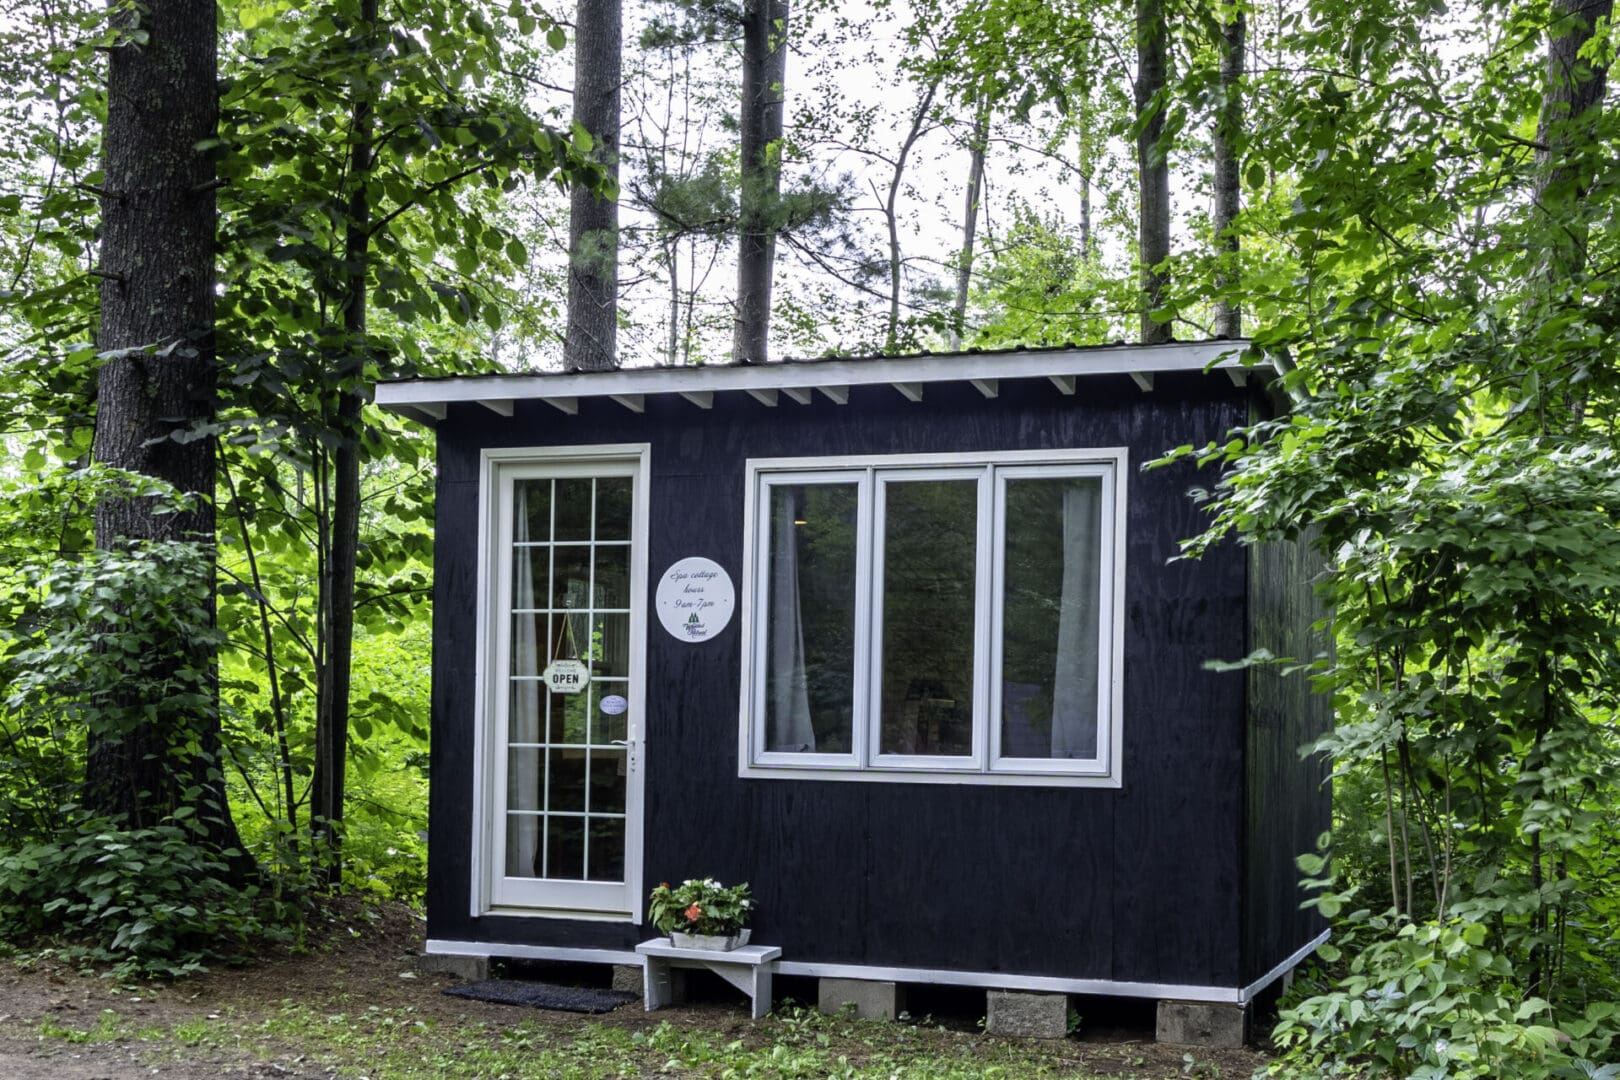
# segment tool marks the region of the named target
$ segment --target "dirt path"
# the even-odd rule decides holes
[[[725,1050],[744,1045],[757,1052],[819,1047],[836,1062],[913,1062],[913,1071],[931,1061],[956,1062],[970,1073],[991,1052],[1014,1063],[1016,1074],[1134,1078],[1248,1077],[1265,1059],[1251,1051],[1201,1051],[1190,1069],[1183,1050],[1142,1040],[1044,1043],[987,1039],[972,1029],[827,1021],[813,1032],[789,1015],[753,1024],[740,1004],[727,1000],[647,1014],[634,1005],[597,1017],[496,1005],[444,996],[449,977],[420,975],[414,970],[423,924],[402,906],[364,909],[354,905],[319,930],[320,944],[302,953],[280,952],[239,968],[218,970],[173,984],[122,985],[46,961],[20,966],[0,961],[0,1080],[118,1080],[147,1076],[179,1080],[322,1080],[329,1077],[536,1075],[627,1076],[643,1075],[714,1076],[723,1064],[696,1051],[675,1068],[656,1040],[707,1043]],[[530,1071],[527,1053],[499,1060],[478,1055],[518,1039],[566,1056],[562,1064]],[[771,1068],[764,1075],[806,1075]]]

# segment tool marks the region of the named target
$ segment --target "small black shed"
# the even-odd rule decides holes
[[[648,887],[699,875],[751,883],[758,903],[754,940],[782,947],[776,973],[885,983],[944,983],[1029,992],[1120,995],[1241,1009],[1326,937],[1322,922],[1302,908],[1294,862],[1329,824],[1326,767],[1296,752],[1329,724],[1328,703],[1276,668],[1218,673],[1205,665],[1265,647],[1291,657],[1320,653],[1304,546],[1219,547],[1198,562],[1172,559],[1203,522],[1187,489],[1212,479],[1188,466],[1140,468],[1176,444],[1209,442],[1273,405],[1258,371],[1238,367],[1234,342],[1207,342],[399,381],[377,387],[378,405],[436,426],[438,451],[427,953],[636,964]],[[585,684],[555,693],[546,673]]]

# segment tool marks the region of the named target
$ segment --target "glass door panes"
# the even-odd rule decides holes
[[[505,876],[564,882],[624,883],[627,817],[627,719],[630,704],[632,479],[627,476],[559,476],[513,480],[511,606],[505,808]],[[545,668],[556,658],[581,659],[592,671],[583,693],[551,694],[542,680]]]

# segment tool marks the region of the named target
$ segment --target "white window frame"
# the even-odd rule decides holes
[[[852,737],[851,751],[846,754],[775,752],[765,750],[765,708],[767,654],[764,615],[768,589],[762,580],[752,597],[748,587],[755,567],[763,568],[768,551],[761,553],[757,564],[751,554],[746,563],[742,612],[754,611],[751,602],[759,607],[757,621],[744,617],[744,635],[746,640],[748,624],[759,626],[761,635],[756,649],[750,645],[745,652],[745,685],[752,681],[757,690],[758,708],[744,709],[744,717],[753,716],[752,744],[760,749],[754,759],[762,766],[778,766],[797,770],[809,767],[843,769],[864,767],[867,751]],[[770,489],[775,486],[805,486],[847,484],[862,474],[854,470],[806,470],[764,474],[749,482],[749,492],[758,492],[761,536],[769,529]],[[871,652],[870,646],[871,618],[863,597],[858,594],[855,615],[853,669],[857,689],[867,683]],[[856,552],[856,580],[866,580],[870,575],[871,545],[860,544]],[[871,510],[871,490],[863,483],[857,487],[857,522],[867,520]],[[860,709],[858,690],[854,708]]]
[[[650,443],[544,447],[486,448],[480,454],[474,720],[473,775],[469,909],[473,917],[496,914],[640,924],[642,918],[645,787],[645,653],[650,461]],[[506,677],[509,652],[511,577],[511,508],[513,483],[526,477],[629,475],[633,480],[631,537],[630,632],[631,665],[625,753],[627,757],[625,880],[623,884],[506,878],[504,874],[507,709],[509,704]]]
[[[866,697],[868,767],[876,770],[911,771],[982,771],[986,743],[984,725],[979,722],[986,686],[987,665],[981,630],[991,613],[990,558],[991,508],[987,470],[984,466],[896,468],[875,464],[869,474],[873,508],[870,535],[862,546],[872,549],[872,573],[858,588],[867,589],[871,598],[871,659]],[[882,490],[892,483],[971,480],[975,483],[976,521],[974,600],[974,667],[971,683],[972,748],[968,756],[886,754],[882,752],[883,584],[885,580],[886,499]]]
[[[746,463],[741,621],[742,673],[740,703],[738,775],[747,778],[785,778],[871,782],[983,784],[1119,788],[1122,784],[1123,652],[1128,450],[1120,447],[1041,451],[750,459]],[[1000,754],[1006,487],[1008,480],[1094,476],[1102,480],[1103,526],[1099,604],[1098,757],[1084,760],[1008,758]],[[976,546],[973,753],[967,757],[880,754],[880,726],[884,500],[878,497],[884,483],[971,478],[978,481],[978,538]],[[858,490],[855,600],[854,719],[851,754],[808,754],[764,751],[770,490],[777,485],[854,483]]]

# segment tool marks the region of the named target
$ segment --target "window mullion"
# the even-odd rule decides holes
[[[852,739],[857,755],[857,767],[863,770],[870,767],[875,729],[873,722],[874,699],[877,692],[874,651],[879,635],[875,624],[879,584],[876,580],[875,561],[880,542],[875,495],[875,468],[862,469],[857,498],[857,596],[854,671],[855,687]]]
[[[976,547],[975,552],[975,625],[974,648],[973,740],[974,758],[980,772],[988,772],[990,767],[989,745],[992,658],[991,645],[995,637],[992,620],[999,626],[1000,612],[992,578],[997,524],[994,519],[994,466],[986,466],[978,480]]]

